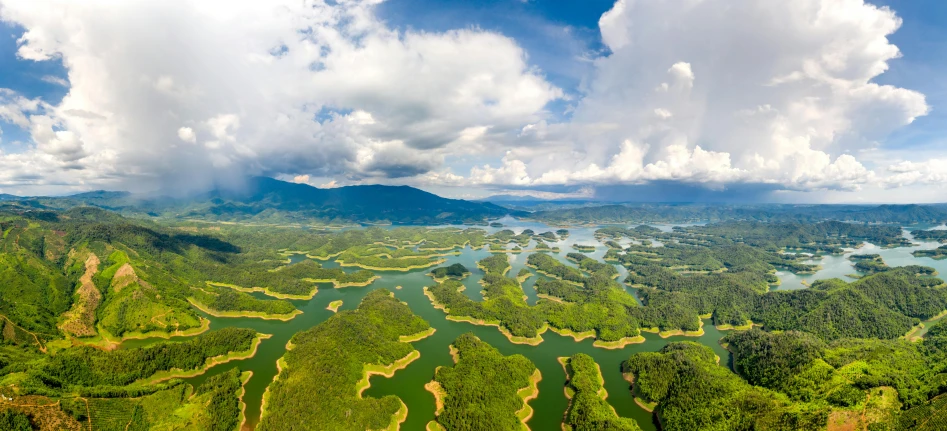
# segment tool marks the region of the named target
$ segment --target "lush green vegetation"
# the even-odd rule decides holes
[[[900,416],[896,429],[900,430],[925,431],[936,431],[947,429],[947,394],[943,394],[935,398],[923,405],[912,408],[906,411]]]
[[[834,280],[815,283],[810,290],[771,293],[761,296],[750,316],[754,322],[761,323],[767,330],[800,330],[812,333],[825,340],[833,340],[843,338],[868,338],[893,339],[903,335],[921,320],[929,319],[947,308],[947,291],[929,287],[941,281],[919,278],[909,270],[896,269],[866,277],[851,283]]]
[[[935,249],[925,250],[917,250],[912,253],[916,257],[928,257],[936,259],[943,259],[947,258],[947,245],[939,247]]]
[[[940,284],[940,280],[917,276],[933,274],[933,268],[918,266],[891,268],[874,256],[856,256],[856,263],[876,274],[850,284],[839,281],[820,281],[808,290],[785,292],[769,292],[771,284],[778,281],[772,273],[778,269],[787,269],[801,273],[813,272],[816,268],[803,262],[804,256],[779,252],[787,247],[833,251],[844,245],[855,245],[853,237],[876,240],[894,235],[894,231],[885,226],[844,227],[845,223],[827,222],[805,227],[799,224],[731,222],[720,224],[676,229],[670,233],[609,228],[603,235],[635,235],[639,240],[647,235],[663,242],[665,247],[629,246],[621,254],[613,253],[610,259],[620,261],[630,272],[625,282],[640,288],[640,295],[646,305],[642,326],[653,325],[663,328],[686,328],[694,331],[698,315],[710,315],[714,324],[742,327],[752,321],[771,330],[804,330],[829,340],[845,337],[876,337],[889,339],[901,336],[919,321],[929,318],[946,308],[944,291],[931,288]],[[887,242],[896,242],[892,236]]]
[[[29,431],[33,430],[29,416],[21,412],[8,409],[6,410],[0,411],[0,429],[11,431]]]
[[[269,387],[266,409],[259,430],[278,430],[291,429],[299,423],[317,424],[341,430],[385,429],[403,404],[397,397],[389,396],[378,399],[361,396],[356,384],[365,377],[366,367],[371,365],[386,366],[408,356],[414,350],[410,344],[399,342],[399,337],[416,334],[430,328],[427,322],[412,313],[408,306],[395,299],[388,290],[380,289],[369,292],[356,310],[342,311],[312,329],[297,333],[292,339],[292,347],[281,360],[283,368],[279,376]],[[316,396],[300,396],[300,394],[319,394]]]
[[[648,312],[637,305],[633,297],[620,288],[609,276],[594,273],[579,285],[556,280],[539,279],[534,286],[538,293],[563,300],[561,301],[546,301],[538,305],[549,324],[554,328],[570,331],[577,334],[592,331],[598,340],[606,342],[613,342],[628,338],[638,337],[640,322],[648,322]]]
[[[572,267],[563,264],[553,257],[546,254],[538,253],[530,255],[527,259],[527,265],[535,268],[540,272],[565,281],[577,283],[581,283],[585,276],[578,270]]]
[[[567,330],[577,334],[591,332],[599,341],[612,342],[640,336],[638,321],[655,322],[651,312],[640,308],[632,297],[611,278],[616,269],[610,265],[588,263],[593,259],[584,258],[585,268],[599,270],[587,276],[577,269],[564,265],[548,255],[537,253],[529,256],[528,263],[543,272],[568,278],[569,282],[556,279],[539,278],[534,286],[539,294],[556,300],[541,301],[534,307],[526,303],[522,289],[518,281],[499,275],[497,271],[505,272],[509,264],[505,257],[499,262],[495,255],[481,261],[479,266],[492,269],[482,278],[484,301],[474,301],[462,293],[463,284],[451,280],[426,288],[426,292],[436,304],[446,309],[451,317],[461,319],[471,319],[476,323],[497,325],[517,341],[535,343],[547,324],[558,330]],[[699,324],[695,317],[693,325]],[[518,341],[515,337],[525,338]]]
[[[537,235],[537,239],[545,240],[550,241],[554,241],[552,242],[558,241],[558,238],[556,234],[550,231],[548,231]]]
[[[605,399],[602,377],[599,367],[590,356],[581,353],[568,358],[561,358],[567,371],[568,380],[566,386],[570,399],[570,405],[563,422],[571,431],[594,431],[599,430],[636,431],[641,429],[633,419],[619,417]]]
[[[522,428],[521,418],[517,415],[524,407],[524,401],[519,391],[530,387],[533,383],[531,379],[538,370],[532,362],[522,355],[503,356],[493,347],[471,334],[464,334],[455,340],[453,346],[456,350],[456,364],[451,367],[438,367],[434,379],[444,391],[444,409],[437,415],[436,422],[448,430],[481,430],[485,431],[504,430],[517,430]]]
[[[240,415],[239,401],[236,395],[240,391],[242,384],[239,369],[234,368],[226,372],[210,377],[195,390],[195,397],[211,398],[204,406],[198,420],[201,429],[220,431],[228,431],[236,429],[240,426],[238,419]]]
[[[179,385],[139,398],[88,398],[88,411],[83,404],[76,412],[79,422],[88,422],[96,429],[111,430],[192,429],[215,431],[231,431],[239,428],[240,407],[238,398],[243,383],[240,371],[235,368],[211,377],[195,389],[187,385]],[[90,415],[85,418],[86,410]]]
[[[670,431],[714,429],[727,430],[749,429],[782,430],[818,429],[825,427],[828,417],[828,410],[806,403],[799,402],[793,403],[776,393],[751,385],[725,368],[717,365],[718,359],[710,348],[696,343],[679,342],[669,344],[659,351],[633,354],[623,365],[623,370],[633,381],[633,394],[644,402],[656,404],[655,412],[662,424],[662,428]]]
[[[883,260],[880,255],[875,254],[873,255],[851,255],[851,260],[855,261],[855,269],[863,273],[870,274],[887,271],[892,269]],[[926,266],[914,265],[910,265],[897,268],[909,271],[917,275],[929,276],[936,274],[936,269]],[[913,252],[917,256],[917,252]]]
[[[901,227],[897,225],[866,225],[833,221],[826,221],[815,223],[766,223],[732,221],[698,227],[688,228],[687,231],[718,236],[742,242],[755,247],[771,250],[788,248],[839,253],[842,247],[854,246],[863,241],[869,242],[879,246],[908,245],[909,241],[903,238]]]
[[[827,344],[808,334],[800,332],[769,333],[756,330],[731,334],[724,339],[733,355],[735,370],[750,383],[781,392],[795,402],[818,405],[836,412],[869,412],[867,425],[869,429],[898,429],[898,422],[915,424],[912,418],[922,417],[929,405],[928,400],[947,391],[947,368],[945,352],[938,345],[942,336],[938,325],[933,327],[922,342],[917,343],[901,340],[846,339]],[[878,403],[879,396],[897,399],[895,403]],[[898,420],[899,406],[907,409]],[[894,388],[894,393],[885,394],[885,388]]]
[[[529,307],[523,297],[523,292],[519,282],[493,272],[489,272],[482,278],[484,301],[474,301],[461,292],[464,286],[457,280],[448,280],[426,288],[426,292],[435,304],[446,309],[449,315],[455,318],[470,319],[477,323],[498,325],[514,337],[536,338],[544,325],[544,320],[536,307]]]
[[[523,268],[513,279],[509,255],[497,253],[481,261],[483,301],[470,300],[458,280],[470,272],[462,264],[438,265],[465,247],[514,251],[547,250],[569,231],[497,230],[413,227],[352,229],[339,232],[188,222],[169,227],[89,208],[55,211],[0,208],[0,390],[61,404],[62,421],[111,429],[232,429],[237,427],[241,376],[237,370],[212,377],[196,389],[176,381],[150,382],[203,369],[210,359],[249,349],[259,334],[246,329],[209,332],[186,341],[110,350],[118,339],[200,333],[207,328],[187,300],[213,312],[287,317],[298,311],[286,299],[312,297],[319,282],[339,287],[368,284],[378,276],[369,267],[392,271],[424,266],[440,282],[425,291],[452,319],[497,326],[514,342],[536,344],[547,328],[578,338],[595,337],[597,347],[618,347],[641,340],[642,331],[697,335],[707,315],[715,325],[755,329],[732,333],[723,341],[733,355],[733,372],[718,364],[709,349],[686,343],[672,344],[660,352],[636,354],[624,365],[642,405],[654,405],[664,429],[812,429],[830,422],[851,422],[873,429],[938,429],[947,386],[947,318],[929,322],[947,310],[947,290],[926,266],[890,267],[877,255],[850,255],[862,277],[856,281],[819,280],[803,291],[772,291],[778,270],[806,274],[819,270],[807,260],[869,242],[886,247],[906,244],[897,225],[853,224],[799,216],[804,211],[784,207],[782,215],[754,216],[701,226],[677,227],[668,232],[642,225],[602,227],[594,236],[606,246],[604,263],[579,252],[568,252],[565,263],[546,253],[530,253],[525,262],[539,273],[533,285],[541,299],[529,306],[521,284],[533,273]],[[362,398],[367,372],[390,372],[413,358],[411,346],[398,340],[430,327],[385,291],[373,291],[355,311],[344,311],[293,338],[293,346],[280,363],[283,372],[270,388],[262,429],[287,429],[299,423],[344,424],[353,430],[386,428],[403,408],[397,397]],[[632,423],[618,417],[601,398],[597,369],[589,357],[573,357],[568,387],[574,398],[565,419],[574,429],[622,429]],[[512,384],[509,378],[465,388],[492,356],[442,369],[458,397],[474,397],[483,409],[461,409],[460,401],[437,416],[458,429],[474,429],[515,407],[482,394],[494,384]],[[21,410],[0,414],[0,429],[28,417],[36,411]],[[642,305],[617,281],[616,263],[629,270],[625,282],[638,290]],[[363,269],[326,268],[301,254]],[[891,221],[918,209],[900,208],[876,216]],[[940,257],[947,246],[914,255]],[[869,211],[852,209],[852,218],[869,217]],[[250,291],[261,291],[275,299],[260,299]],[[924,232],[917,239],[941,239]],[[299,397],[298,393],[319,393],[319,397]]]
[[[86,346],[71,348],[50,356],[47,361],[30,374],[30,381],[39,390],[46,388],[69,391],[79,391],[85,388],[97,393],[109,393],[111,387],[120,387],[146,379],[162,371],[181,370],[198,370],[205,366],[209,359],[235,352],[243,352],[251,349],[257,334],[254,330],[239,328],[225,328],[218,331],[209,332],[183,342],[165,342],[141,348],[108,351]]]
[[[289,315],[297,311],[295,307],[289,302],[284,300],[265,300],[259,299],[247,293],[241,292],[225,287],[208,286],[200,289],[194,289],[192,297],[202,308],[206,308],[210,313],[221,312],[244,313],[250,315],[282,316]]]
[[[437,279],[442,279],[447,277],[462,278],[470,274],[470,271],[460,263],[456,263],[446,267],[441,267],[437,268],[431,272],[432,276]]]
[[[910,233],[915,239],[920,240],[928,240],[939,241],[943,242],[947,241],[947,230],[915,230]]]
[[[493,255],[484,259],[483,259],[478,262],[478,266],[487,273],[502,275],[508,271],[511,266],[507,257],[503,255]]]
[[[216,237],[195,235],[139,222],[133,222],[100,210],[78,208],[62,213],[30,212],[0,215],[5,230],[0,257],[2,283],[0,309],[15,326],[31,332],[40,340],[59,338],[58,322],[66,320],[62,330],[78,336],[95,336],[100,330],[112,336],[167,334],[198,329],[202,324],[185,299],[192,295],[191,286],[201,286],[217,277],[213,267],[226,268],[226,273],[238,273],[258,264],[264,253],[242,252],[241,248]],[[273,261],[270,267],[275,268],[280,263]]]

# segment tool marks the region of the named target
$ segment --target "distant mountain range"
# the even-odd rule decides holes
[[[412,187],[374,185],[341,187],[330,189],[322,189],[303,184],[291,183],[265,177],[254,177],[247,180],[244,187],[235,190],[217,189],[186,198],[154,197],[137,195],[126,192],[97,191],[62,197],[11,198],[23,204],[60,209],[82,206],[92,206],[130,214],[223,221],[252,221],[274,223],[311,223],[315,222],[348,224],[355,223],[430,224],[481,223],[489,219],[518,214],[517,212],[489,203],[444,198]]]
[[[697,221],[745,220],[810,222],[825,220],[835,220],[868,223],[895,223],[903,225],[947,222],[947,205],[827,205],[630,203],[620,204],[590,200],[546,200],[531,196],[498,195],[477,201],[448,199],[408,186],[365,185],[324,189],[262,177],[247,178],[242,187],[234,189],[220,188],[184,198],[147,196],[118,191],[96,191],[61,197],[20,197],[0,193],[0,205],[32,209],[66,209],[83,206],[90,206],[114,211],[127,216],[277,224],[407,224],[412,225],[479,224],[508,215],[560,225],[584,223],[679,223]]]

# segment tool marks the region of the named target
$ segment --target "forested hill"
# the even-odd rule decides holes
[[[214,205],[205,210],[192,211],[196,215],[206,215],[240,217],[245,215],[276,211],[298,214],[303,217],[335,220],[372,222],[385,221],[402,224],[437,224],[451,222],[480,221],[490,218],[502,217],[512,211],[492,204],[444,198],[409,186],[387,186],[379,185],[351,186],[328,189],[315,188],[307,185],[290,183],[263,177],[257,177],[250,180],[246,188],[236,192],[219,190],[209,193],[206,199]]]
[[[54,209],[66,209],[78,206],[92,206],[120,212],[126,215],[140,215],[225,221],[245,221],[275,223],[372,223],[417,224],[480,223],[488,219],[501,217],[508,214],[519,215],[524,214],[492,204],[445,198],[408,186],[367,185],[322,189],[303,184],[291,183],[265,177],[254,177],[246,180],[242,186],[230,189],[221,188],[186,198],[146,197],[123,192],[95,191],[64,197],[15,198],[21,205]]]
[[[770,204],[748,205],[680,204],[614,204],[608,205],[543,210],[531,213],[530,218],[547,223],[640,223],[644,221],[653,222],[676,223],[700,221],[714,222],[732,220],[809,222],[831,220],[865,223],[894,223],[902,225],[920,223],[942,223],[947,221],[947,207],[939,205],[780,205]]]

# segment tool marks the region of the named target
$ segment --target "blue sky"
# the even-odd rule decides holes
[[[428,31],[441,31],[470,27],[496,31],[514,39],[528,52],[531,62],[543,70],[551,82],[574,93],[577,89],[590,64],[576,60],[582,57],[592,57],[604,50],[598,30],[598,21],[602,14],[611,8],[615,1],[607,0],[588,0],[584,1],[568,0],[555,1],[541,0],[524,1],[516,0],[487,0],[474,2],[458,0],[435,1],[427,0],[397,0],[383,3],[379,9],[380,16],[392,25],[404,29],[410,28]]]
[[[315,21],[270,14],[277,8],[304,16],[297,3],[209,2],[199,9],[184,1],[111,7],[108,1],[61,4],[70,21],[24,2],[0,0],[0,87],[9,90],[0,101],[0,167],[14,173],[0,176],[0,192],[59,193],[96,188],[152,189],[218,182],[238,171],[304,181],[317,186],[376,183],[413,185],[450,196],[473,197],[502,193],[578,196],[654,196],[650,191],[678,189],[725,200],[848,201],[947,201],[942,185],[947,172],[936,160],[947,160],[947,5],[935,0],[864,0],[894,10],[903,25],[889,36],[882,29],[894,18],[854,2],[845,3],[828,29],[799,17],[796,34],[767,34],[770,28],[752,25],[772,14],[796,18],[835,0],[804,0],[783,4],[746,0],[734,4],[723,0],[616,3],[612,0],[388,0],[373,8],[356,1],[317,6],[340,20]],[[18,100],[49,104],[26,113],[31,127],[18,127],[1,114]],[[746,127],[734,118],[751,111],[779,113]],[[278,53],[279,62],[259,69],[259,52]],[[668,98],[653,95],[654,86],[687,91]],[[902,54],[895,59],[876,43],[883,37]],[[61,84],[71,74],[75,80],[69,105],[61,105],[69,89]],[[17,49],[44,58],[41,62],[17,57]],[[28,28],[36,30],[29,41],[16,43]],[[308,70],[290,70],[286,64],[309,65]],[[763,54],[785,49],[787,58]],[[436,69],[439,73],[402,85]],[[816,60],[823,72],[804,65]],[[888,71],[863,72],[885,64]],[[334,38],[301,37],[335,33]],[[188,61],[200,58],[200,70]],[[235,52],[233,45],[255,52]]]
[[[877,82],[915,89],[925,94],[932,109],[931,114],[920,118],[913,124],[892,134],[885,143],[891,147],[928,152],[943,149],[947,144],[947,76],[944,71],[947,70],[947,1],[886,0],[872,2],[877,5],[890,7],[895,10],[904,21],[900,30],[890,37],[891,41],[901,49],[903,57],[891,63],[890,70],[878,78]]]
[[[42,62],[24,61],[17,59],[16,53],[17,47],[16,41],[23,33],[23,29],[8,23],[0,22],[0,72],[0,88],[10,88],[29,98],[41,98],[49,103],[58,103],[69,89],[60,85],[44,81],[43,78],[49,76],[61,78],[65,78],[67,72],[59,61]],[[15,141],[25,141],[29,138],[26,132],[0,119],[0,127],[3,131],[2,142],[0,148],[7,152],[20,150],[19,146],[9,145]]]

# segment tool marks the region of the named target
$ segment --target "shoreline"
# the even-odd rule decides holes
[[[437,283],[442,283],[448,280],[462,281],[472,274],[469,270],[460,277],[452,276],[447,276],[439,278],[434,276],[433,272],[426,273],[426,275],[431,277]]]
[[[199,335],[210,330],[210,320],[198,315],[201,324],[200,327],[183,330],[177,330],[171,333],[168,333],[160,331],[152,331],[144,333],[131,333],[131,335],[125,335],[121,336],[118,345],[128,340],[144,340],[154,338],[168,339],[176,337],[189,337]]]
[[[482,270],[485,274],[490,273],[490,271],[482,265],[480,261],[478,261],[477,264],[478,269]],[[500,275],[505,276],[512,268],[512,266],[508,264],[506,268],[504,269]]]
[[[435,418],[443,412],[444,406],[444,398],[446,398],[446,393],[440,383],[435,380],[433,380],[424,385],[425,390],[431,393],[435,398]],[[437,372],[435,369],[435,376]]]
[[[524,345],[537,346],[543,342],[542,334],[550,327],[545,323],[540,329],[535,337],[528,337],[516,336],[509,332],[509,330],[501,325],[499,321],[486,321],[482,319],[477,319],[467,316],[454,316],[447,314],[446,319],[451,321],[467,323],[479,326],[493,326],[498,328],[499,332],[505,336],[511,343]]]
[[[571,388],[569,384],[571,381],[571,376],[568,370],[568,363],[571,359],[571,357],[566,356],[564,357],[557,357],[557,360],[560,364],[566,377],[566,382],[563,386],[564,395],[568,401],[567,406],[563,414],[563,417],[560,425],[563,431],[571,431],[572,427],[566,424],[569,414],[572,408],[575,391]]]
[[[706,334],[703,328],[704,324],[703,320],[699,319],[699,329],[696,331],[685,331],[680,329],[668,331],[662,331],[658,328],[639,328],[639,331],[643,332],[654,333],[658,334],[662,338],[668,338],[674,336],[696,337],[700,337]]]
[[[212,310],[205,305],[192,298],[187,298],[188,302],[193,306],[203,312],[214,317],[231,318],[239,318],[243,317],[248,318],[257,318],[265,320],[275,320],[288,321],[303,313],[301,310],[296,309],[293,313],[280,315],[271,314],[263,312],[241,311],[222,311]]]
[[[255,356],[263,340],[271,338],[273,334],[267,334],[257,333],[250,350],[239,352],[233,352],[215,357],[207,358],[203,367],[195,370],[173,370],[160,371],[145,379],[140,380],[139,382],[143,381],[147,384],[154,384],[173,379],[179,379],[190,378],[202,375],[215,366],[227,363],[233,361],[248,359]]]
[[[611,350],[615,350],[622,349],[627,346],[633,344],[640,344],[645,342],[646,340],[642,335],[638,335],[633,337],[624,337],[618,340],[609,342],[602,341],[598,340],[592,343],[594,347]]]
[[[605,388],[605,382],[603,374],[601,370],[601,365],[595,362],[598,374],[598,379],[600,388],[597,394],[601,399],[607,402],[608,394],[607,390]],[[567,378],[567,383],[571,383],[572,375],[568,370],[568,365],[571,360],[571,357],[559,357],[557,359],[562,366]],[[570,401],[569,405],[571,408],[571,402],[575,392],[568,384],[564,386],[566,389],[566,396]],[[609,402],[608,404],[614,414],[620,417],[614,407]],[[568,408],[565,413],[568,414]],[[571,390],[572,395],[569,394]]]
[[[117,337],[100,327],[96,328],[98,335],[84,338],[69,337],[65,338],[73,343],[103,349],[109,351],[119,348],[124,342],[134,340],[164,339],[167,340],[177,337],[190,337],[202,334],[210,330],[210,320],[198,315],[201,325],[200,327],[183,330],[178,330],[172,333],[168,333],[159,331],[152,331],[145,333],[138,333],[132,332],[121,337]],[[45,347],[40,346],[40,350],[45,353]]]
[[[239,421],[240,425],[237,429],[243,431],[246,426],[247,422],[246,413],[246,404],[244,400],[244,396],[246,395],[246,384],[252,377],[254,371],[246,371],[241,373],[240,380],[241,378],[241,388],[238,397],[238,404],[240,408]]]
[[[274,383],[276,383],[284,370],[288,368],[285,358],[286,354],[285,354],[276,361],[277,371],[270,384],[268,384],[262,396],[260,414],[258,425],[261,423],[266,413],[266,407],[267,401],[270,395],[270,389]],[[287,352],[293,349],[294,346],[291,340],[286,343],[285,348]]]
[[[431,336],[437,331],[432,325],[428,330],[422,331],[418,333],[409,335],[403,335],[399,336],[399,342],[405,343],[409,343],[418,341],[426,338]]]
[[[425,390],[433,395],[435,399],[435,418],[427,423],[425,427],[426,431],[440,431],[445,429],[437,421],[437,417],[444,411],[444,400],[446,397],[446,392],[440,384],[436,380],[432,380],[424,386]],[[435,377],[437,372],[441,367],[437,367],[435,370]]]
[[[398,411],[393,415],[388,427],[385,428],[384,431],[399,431],[401,426],[407,418],[408,414],[408,408],[405,402],[398,397],[401,405]]]
[[[371,385],[370,378],[375,375],[380,375],[387,378],[393,377],[396,372],[405,368],[410,364],[422,356],[419,350],[414,350],[405,356],[388,365],[368,364],[363,364],[363,371],[364,375],[362,379],[356,383],[356,390],[358,398],[361,399],[363,394]]]
[[[341,300],[331,301],[327,306],[326,309],[333,312],[333,313],[337,313],[339,308],[343,305],[343,301]]]
[[[276,292],[267,287],[252,287],[248,288],[230,284],[209,281],[205,284],[216,287],[228,288],[245,293],[250,293],[259,292],[271,297],[278,299],[293,300],[308,300],[313,298],[318,292],[318,288],[313,288],[310,294],[306,295],[296,294],[288,294]]]
[[[447,259],[441,258],[422,265],[413,265],[406,267],[394,267],[388,268],[378,267],[374,267],[357,263],[338,262],[340,266],[357,267],[364,269],[376,271],[388,271],[407,272],[412,270],[428,268],[442,264],[447,261]]]
[[[535,411],[528,403],[539,396],[538,383],[543,379],[538,367],[530,377],[530,385],[517,391],[517,395],[522,399],[523,407],[515,413],[518,418],[519,418],[525,429],[529,430],[530,429],[527,423],[532,417]]]
[[[561,298],[546,294],[541,293],[537,293],[537,298],[542,299],[543,299],[562,304],[568,304],[570,303],[566,301]]]
[[[325,283],[332,284],[334,288],[359,287],[364,287],[369,285],[381,278],[381,277],[376,275],[364,282],[340,282],[335,279],[322,279],[304,278],[303,281],[315,283]],[[318,291],[317,287],[314,291]],[[311,299],[311,297],[307,299]]]
[[[371,385],[370,378],[375,375],[380,375],[386,378],[390,378],[394,376],[396,372],[405,368],[410,364],[421,357],[421,353],[417,350],[413,350],[409,354],[389,365],[367,364],[363,365],[364,378],[357,382],[355,387],[358,399],[363,399],[363,394]],[[393,414],[389,426],[384,429],[387,431],[398,431],[402,423],[407,419],[408,413],[408,407],[400,397],[398,397],[401,406],[398,411]]]
[[[922,340],[923,336],[926,332],[927,325],[938,321],[946,317],[947,317],[947,310],[945,310],[935,316],[934,316],[927,320],[921,322],[913,327],[903,336],[901,338],[912,342],[916,342]],[[919,334],[921,332],[925,333]]]
[[[580,287],[585,287],[580,283],[572,281],[566,280],[559,276],[552,274],[540,269],[534,265],[527,263],[523,266],[534,269],[538,273],[546,276],[560,281],[564,283],[572,284],[572,285]]]
[[[345,252],[345,250],[342,250],[342,251],[324,256],[321,256],[313,255],[309,253],[305,253],[305,256],[310,259],[324,261],[326,261],[339,256]]]
[[[543,342],[542,334],[550,328],[547,322],[537,331],[537,335],[531,338],[516,336],[509,332],[505,327],[501,326],[499,321],[486,321],[482,319],[475,319],[469,316],[456,316],[450,315],[449,309],[434,298],[427,286],[423,290],[435,309],[441,310],[447,314],[446,319],[451,321],[468,323],[480,326],[495,326],[511,343],[537,346]]]
[[[449,346],[449,352],[452,358],[453,363],[456,365],[459,361],[459,350],[452,344],[450,345]]]
[[[569,329],[559,329],[549,326],[549,330],[561,336],[567,336],[573,338],[574,342],[578,342],[588,338],[595,338],[596,334],[594,330],[592,330],[581,332],[575,332]]]
[[[751,321],[753,320],[748,320],[746,325],[735,326],[730,324],[719,325],[715,325],[715,328],[720,331],[744,331],[752,329],[755,326],[763,326],[755,323]]]
[[[657,406],[657,403],[649,403],[638,397],[634,394],[635,382],[634,375],[631,373],[622,373],[623,379],[631,385],[630,393],[633,397],[636,404],[644,410],[648,412],[653,414]]]

